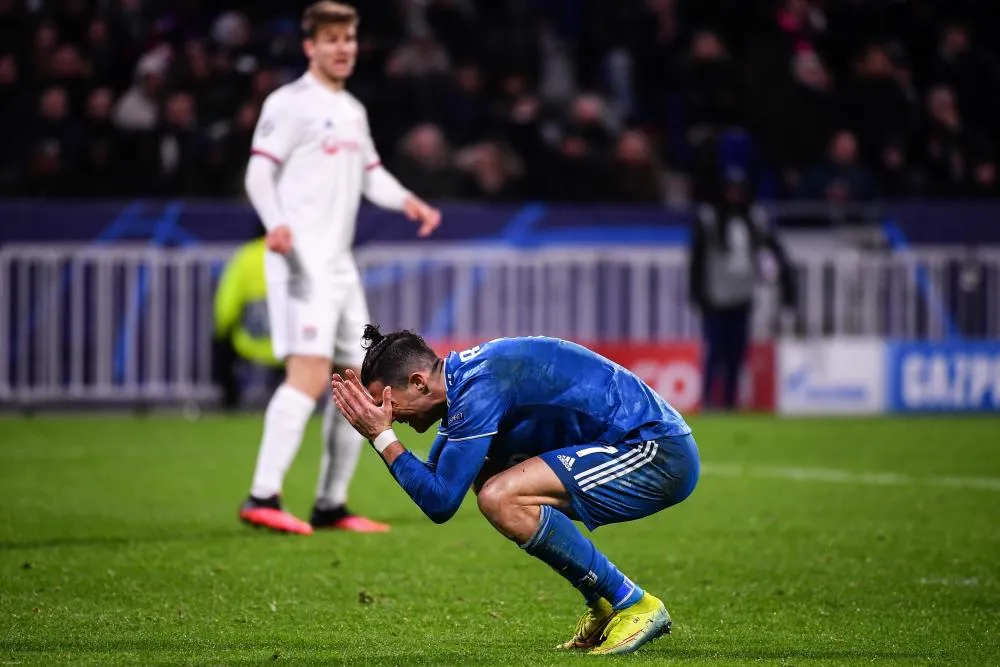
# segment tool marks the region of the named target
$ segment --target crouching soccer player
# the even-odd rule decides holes
[[[639,519],[681,502],[693,492],[700,472],[699,454],[689,426],[677,412],[634,374],[582,346],[556,338],[536,337],[499,339],[440,359],[419,335],[406,330],[382,335],[376,326],[368,325],[364,334],[367,350],[359,378],[350,372],[332,377],[333,400],[349,422],[374,445],[403,489],[433,522],[441,523],[453,517],[470,487],[477,491],[479,509],[498,531],[553,568],[582,593],[588,606],[573,637],[558,648],[589,649],[591,653],[627,653],[670,631],[671,620],[663,603],[631,581],[576,528],[573,518],[593,530],[602,525]],[[406,423],[423,433],[440,419],[441,423],[426,464],[404,448],[390,428],[393,421]]]

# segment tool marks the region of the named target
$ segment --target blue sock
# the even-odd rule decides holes
[[[592,604],[601,598],[608,600],[616,610],[632,605],[643,597],[643,591],[620,572],[577,528],[570,519],[559,511],[542,505],[539,525],[534,535],[522,547],[525,551],[546,563],[565,578],[582,593],[588,604]]]

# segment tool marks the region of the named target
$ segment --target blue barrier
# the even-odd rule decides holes
[[[61,201],[5,200],[0,202],[0,244],[17,241],[68,242],[94,241],[104,237],[152,241],[157,229],[151,222],[161,220],[168,209],[176,211],[175,223],[162,242],[167,245],[198,242],[237,241],[253,238],[259,227],[252,207],[242,201],[96,200]],[[675,245],[687,242],[693,209],[678,210],[646,205],[493,204],[443,203],[444,223],[435,236],[441,240],[483,241],[528,246],[563,245],[586,242]],[[880,223],[891,219],[911,245],[951,243],[960,244],[1000,244],[1000,202],[889,202],[881,206]],[[356,238],[359,245],[376,242],[397,242],[415,239],[415,226],[400,215],[364,204],[360,211]],[[773,205],[776,216],[781,211],[779,204]]]

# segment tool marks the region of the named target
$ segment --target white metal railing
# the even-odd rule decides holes
[[[146,246],[10,245],[0,248],[0,400],[24,404],[64,401],[207,401],[216,394],[211,381],[211,344],[213,297],[218,274],[234,246],[207,246],[165,250]],[[647,341],[696,338],[700,333],[699,319],[688,303],[687,259],[684,249],[655,247],[568,248],[527,250],[495,246],[438,243],[363,248],[356,255],[366,283],[372,319],[387,328],[417,328],[430,338],[474,340],[510,335],[545,334],[581,340]],[[1000,337],[1000,250],[934,250],[890,255],[853,252],[797,254],[799,335],[874,335],[904,338],[941,338],[958,330],[986,337]],[[759,286],[753,328],[756,338],[777,335],[778,301],[773,283]]]

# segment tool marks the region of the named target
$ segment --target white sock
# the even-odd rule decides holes
[[[323,510],[333,509],[346,504],[349,486],[357,466],[363,442],[362,437],[330,400],[327,404],[324,414],[323,429],[324,446],[316,495],[316,508]]]
[[[299,390],[283,383],[274,393],[266,410],[262,440],[250,493],[256,498],[267,498],[281,493],[285,476],[300,447],[304,430],[315,408],[315,400]]]

